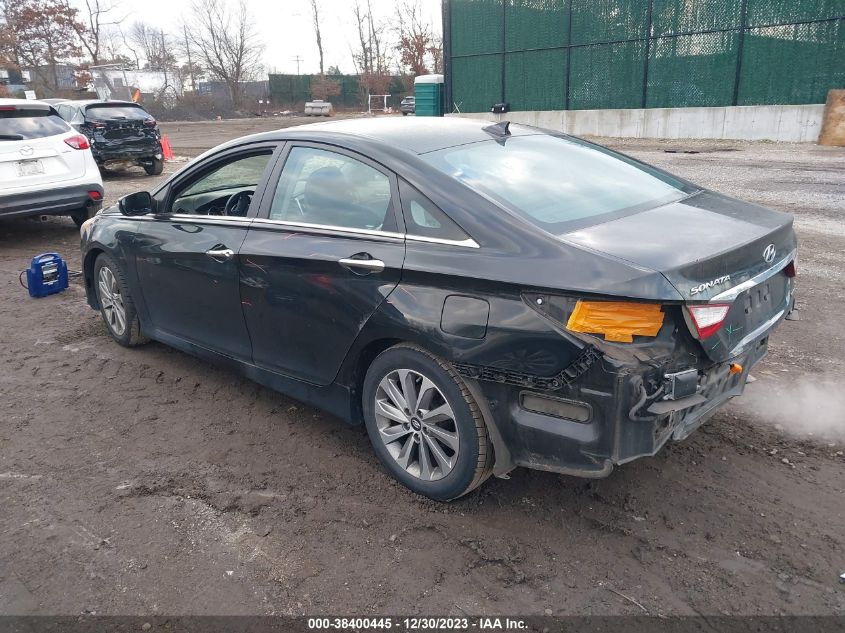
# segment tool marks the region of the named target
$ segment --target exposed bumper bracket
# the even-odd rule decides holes
[[[602,355],[595,347],[587,345],[571,364],[554,376],[545,377],[493,367],[466,363],[452,363],[458,373],[467,378],[536,389],[550,391],[556,391],[565,386],[572,386]]]

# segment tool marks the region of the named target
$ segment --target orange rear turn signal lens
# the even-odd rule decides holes
[[[741,364],[736,363],[732,363],[730,366],[730,373],[733,374],[737,374],[742,372],[743,368]]]
[[[604,334],[606,341],[633,343],[633,335],[655,337],[663,324],[664,314],[659,304],[619,302],[595,302],[578,300],[566,326],[571,331],[595,334]]]

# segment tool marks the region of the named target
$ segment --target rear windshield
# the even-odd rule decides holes
[[[435,151],[420,156],[433,166],[504,206],[518,213],[537,226],[552,233],[559,233],[678,200],[693,192],[695,188],[680,180],[608,150],[577,139],[538,134],[526,136],[513,136],[501,141],[489,140]]]
[[[64,133],[70,129],[67,123],[52,110],[48,109],[10,107],[2,106],[0,110],[0,142],[10,140],[28,140],[52,136]]]
[[[86,114],[88,118],[97,120],[122,119],[143,120],[151,118],[149,114],[139,106],[125,105],[105,105],[89,106],[86,110]]]

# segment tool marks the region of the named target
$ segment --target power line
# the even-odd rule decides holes
[[[301,74],[300,73],[300,62],[304,61],[304,59],[299,57],[298,55],[292,59],[295,61],[297,65],[297,75]]]

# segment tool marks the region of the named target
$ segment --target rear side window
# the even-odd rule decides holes
[[[400,193],[407,235],[458,241],[463,241],[469,239],[468,235],[442,211],[412,186],[400,180]]]
[[[123,119],[144,120],[152,118],[148,113],[139,106],[120,104],[122,105],[103,105],[89,106],[86,110],[86,114],[88,118],[96,120]]]
[[[0,107],[0,142],[7,140],[27,140],[47,137],[65,133],[70,129],[67,123],[52,110],[44,108],[10,107]]]
[[[552,233],[568,232],[579,226],[584,226],[676,201],[696,190],[682,181],[608,150],[576,139],[538,134],[512,137],[499,141],[491,140],[434,151],[422,156],[431,165],[522,216],[535,225]]]

